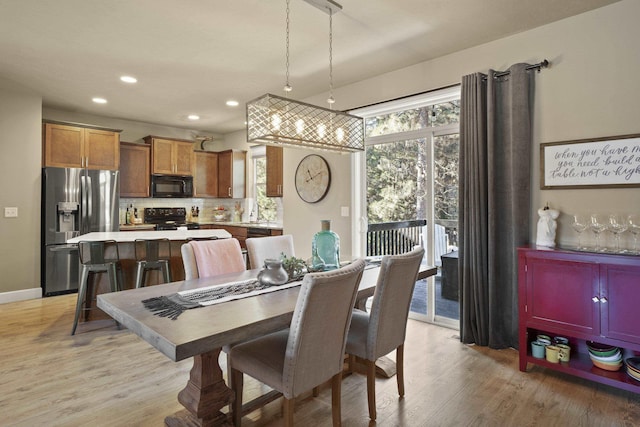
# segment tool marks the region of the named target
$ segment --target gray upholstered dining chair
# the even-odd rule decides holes
[[[349,369],[352,370],[355,356],[365,360],[367,376],[367,388],[369,415],[371,420],[376,420],[375,382],[376,360],[396,349],[397,381],[399,395],[404,397],[403,358],[403,348],[405,339],[407,319],[413,291],[424,252],[424,248],[416,247],[410,252],[400,255],[389,255],[382,258],[380,271],[373,298],[372,306],[369,313],[358,309],[353,310],[350,329],[347,337],[346,352],[349,356]]]
[[[230,355],[233,389],[236,397],[231,407],[235,426],[241,426],[242,409],[243,373],[247,374],[283,394],[284,426],[293,425],[294,398],[331,379],[332,391],[332,417],[334,426],[341,425],[341,409],[340,402],[342,373],[346,335],[349,327],[352,309],[365,265],[361,258],[339,269],[326,272],[306,274],[303,280],[289,329],[276,332],[233,346]]]
[[[251,238],[246,239],[246,244],[249,260],[250,268],[254,269],[263,268],[265,259],[274,258],[279,259],[282,253],[288,257],[295,256],[294,250],[293,239],[292,235],[282,235],[280,236],[274,236]]]

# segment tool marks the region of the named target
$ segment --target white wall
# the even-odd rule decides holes
[[[640,189],[562,190],[540,190],[539,143],[639,133],[640,89],[638,78],[640,71],[640,56],[638,52],[640,4],[637,0],[625,0],[618,3],[506,38],[363,81],[335,90],[336,108],[344,110],[459,83],[462,75],[494,69],[503,70],[518,62],[536,63],[546,58],[553,63],[551,67],[536,75],[535,108],[533,122],[532,181],[531,241],[535,241],[536,210],[547,202],[562,213],[559,222],[557,243],[562,244],[576,244],[577,238],[570,226],[571,214],[597,212],[640,212]],[[309,218],[307,206],[288,191],[285,197],[285,227],[295,236],[309,234],[309,230],[317,227],[317,214]],[[347,200],[349,176],[342,172],[348,166],[345,160],[332,159],[332,167],[339,170],[341,185],[332,185],[331,200]],[[300,156],[285,156],[288,183]],[[321,94],[305,101],[322,105],[328,94]],[[350,233],[339,233],[344,246],[351,247],[345,240]]]
[[[0,247],[0,302],[5,302],[40,296],[40,205],[41,171],[40,167],[41,151],[41,121],[42,101],[40,97],[24,89],[20,89],[12,82],[0,80],[0,179],[2,183],[2,190],[0,194],[0,234],[2,243]],[[4,207],[18,207],[18,218],[4,218]]]

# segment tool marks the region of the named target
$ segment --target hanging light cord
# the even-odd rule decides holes
[[[333,86],[332,63],[332,14],[329,10],[329,86],[330,96],[327,100],[331,108],[335,102],[333,95]]]
[[[290,13],[290,7],[289,9],[290,0],[286,0],[286,82],[284,88],[284,92],[291,92],[292,88],[289,83],[289,39],[290,29],[289,31],[290,23],[289,15]]]

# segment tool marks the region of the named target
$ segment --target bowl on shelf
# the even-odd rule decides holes
[[[592,354],[590,354],[591,361],[592,360],[596,360],[600,362],[609,363],[617,363],[621,361],[622,361],[622,353],[618,350],[616,353],[610,356],[599,356]]]
[[[595,360],[592,359],[592,363],[597,367],[604,370],[611,371],[619,371],[622,366],[622,361],[615,363],[611,363],[603,362]]]
[[[596,356],[604,357],[611,356],[615,354],[621,350],[617,347],[605,344],[602,344],[591,341],[587,341],[586,344],[588,348],[589,353]]]
[[[632,369],[627,365],[627,367],[626,372],[629,377],[635,380],[640,382],[640,372],[637,371]]]
[[[640,376],[640,357],[630,357],[625,360],[625,365],[626,363],[627,368],[639,374]]]

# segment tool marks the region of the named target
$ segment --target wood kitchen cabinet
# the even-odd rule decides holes
[[[60,167],[83,168],[101,170],[118,170],[120,158],[119,130],[91,127],[85,125],[47,121],[43,125],[43,167]]]
[[[585,341],[594,341],[623,348],[627,351],[640,351],[640,324],[637,313],[640,299],[640,257],[628,255],[600,254],[553,249],[518,248],[519,268],[519,344],[520,370],[525,372],[528,362],[616,387],[640,393],[640,383],[633,380],[626,374],[624,366],[617,372],[606,371],[594,366],[589,357]],[[541,333],[551,336],[563,336],[569,338],[571,349],[570,362],[554,363],[531,357],[530,343]]]
[[[153,174],[160,174],[190,176],[193,174],[195,159],[192,141],[175,139],[169,139],[150,135],[144,138],[144,141],[151,146],[151,166]]]
[[[199,151],[195,151],[194,196],[195,197],[218,197],[218,152]]]
[[[150,197],[150,166],[151,150],[149,145],[145,144],[125,142],[121,142],[120,149],[120,197]]]
[[[274,146],[266,146],[266,197],[283,197],[283,148]]]
[[[246,151],[238,150],[227,150],[218,152],[218,198],[245,198],[245,173]]]

